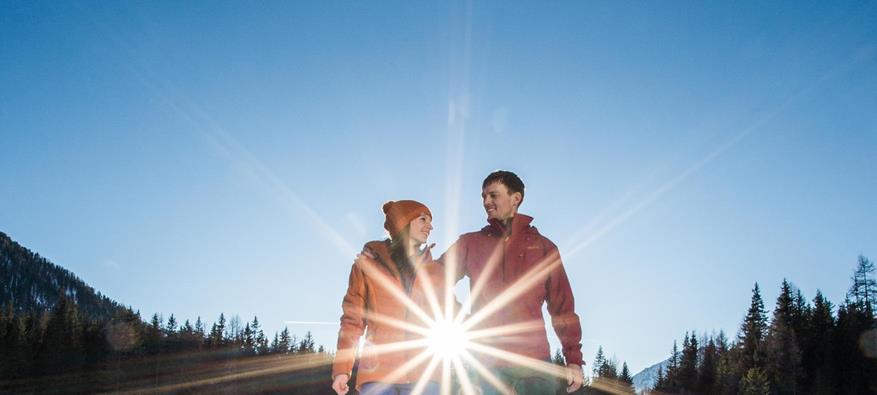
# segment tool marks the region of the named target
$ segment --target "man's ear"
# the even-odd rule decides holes
[[[512,198],[514,207],[518,207],[522,201],[522,194],[519,192],[514,192],[511,197]]]

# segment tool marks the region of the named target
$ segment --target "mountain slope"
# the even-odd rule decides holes
[[[112,318],[115,313],[125,309],[121,305],[96,291],[70,271],[55,264],[15,242],[6,233],[0,232],[0,306],[7,308],[11,306],[17,312],[35,312],[52,308],[57,302],[62,294],[75,302],[79,310],[89,319]]]
[[[651,389],[657,381],[659,368],[666,372],[669,361],[668,359],[651,366],[643,370],[632,377],[637,393],[640,393],[645,390]]]

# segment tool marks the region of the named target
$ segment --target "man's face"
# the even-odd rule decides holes
[[[502,221],[512,218],[516,214],[518,206],[522,199],[521,193],[517,192],[510,194],[508,188],[500,182],[494,182],[485,187],[482,191],[483,204],[489,219],[496,219]]]

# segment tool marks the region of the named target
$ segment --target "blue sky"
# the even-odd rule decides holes
[[[249,320],[256,314],[272,334],[287,321],[337,322],[353,252],[365,241],[383,237],[381,203],[410,197],[427,203],[436,215],[433,239],[441,252],[461,233],[482,227],[485,217],[479,198],[481,178],[498,167],[518,172],[528,186],[522,211],[535,217],[534,225],[561,247],[583,321],[585,359],[592,359],[599,344],[636,372],[668,356],[673,340],[688,330],[736,332],[757,281],[770,308],[785,277],[812,299],[818,287],[835,303],[842,302],[858,253],[877,259],[874,158],[877,147],[877,7],[869,2],[617,3],[427,3],[152,2],[105,5],[92,2],[5,2],[0,11],[0,162],[5,177],[0,186],[0,229],[22,244],[72,271],[106,295],[142,311],[212,322],[223,312]],[[337,326],[293,324],[293,333],[314,332],[318,343],[334,348]]]

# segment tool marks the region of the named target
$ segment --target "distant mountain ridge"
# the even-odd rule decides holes
[[[36,312],[52,308],[62,295],[74,301],[80,311],[89,319],[110,319],[118,312],[125,310],[125,307],[96,291],[70,271],[51,262],[17,243],[4,233],[0,231],[0,307],[7,309],[11,306],[17,312]]]
[[[665,373],[669,362],[669,358],[647,368],[636,374],[632,378],[632,380],[636,389],[637,393],[642,393],[653,388],[657,381],[659,369],[662,369]]]

